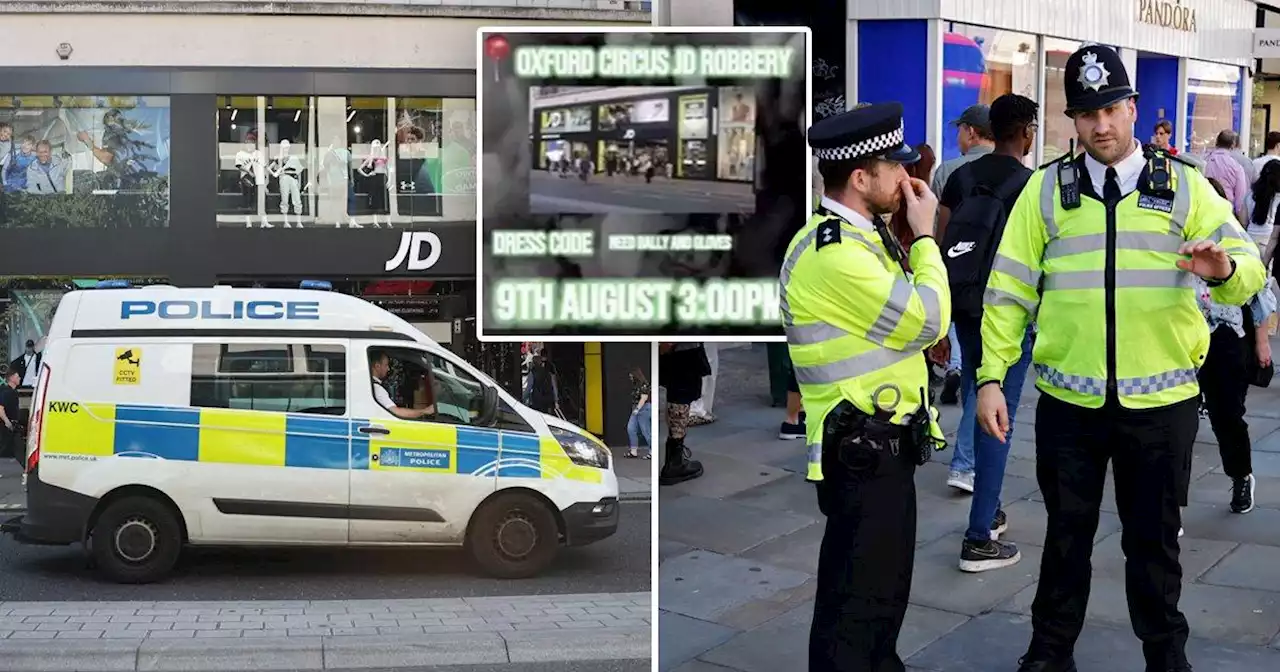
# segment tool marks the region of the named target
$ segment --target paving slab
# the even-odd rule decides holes
[[[1261,546],[1253,544],[1240,544],[1228,553],[1199,579],[1207,584],[1264,591],[1280,592],[1280,548],[1272,546]]]
[[[1204,539],[1192,536],[1185,536],[1179,540],[1180,552],[1179,559],[1182,567],[1184,584],[1193,582],[1211,569],[1231,553],[1239,545],[1233,542]],[[1123,581],[1125,576],[1125,557],[1122,547],[1122,533],[1118,531],[1095,544],[1092,559],[1093,576],[1099,578],[1110,578]]]
[[[323,669],[325,662],[323,641],[320,637],[267,637],[252,639],[221,639],[182,641],[162,641],[149,639],[139,646],[137,654],[137,669],[158,672],[188,672],[224,670],[260,670]]]
[[[826,522],[817,522],[806,527],[755,547],[742,554],[744,558],[816,575],[817,571],[822,539],[825,532]]]
[[[782,511],[772,511],[718,499],[691,496],[670,501],[662,500],[659,507],[660,530],[663,537],[694,547],[732,554],[739,553],[812,524],[816,521],[809,516]]]
[[[1267,646],[1275,636],[1280,616],[1280,594],[1184,582],[1179,607],[1188,620],[1193,635],[1224,643]],[[1086,617],[1087,621],[1119,628],[1129,627],[1130,623],[1124,580],[1094,577]],[[1021,592],[1002,608],[1029,615],[1035,590],[1034,585]]]
[[[813,603],[808,602],[756,628],[739,634],[700,656],[701,660],[746,672],[774,672],[780,670],[802,670],[807,668],[809,631],[813,613]]]
[[[738,634],[737,630],[721,625],[671,612],[661,611],[659,617],[659,633],[658,670],[665,672],[722,644]]]
[[[693,549],[689,546],[682,543],[660,538],[658,542],[659,563],[665,562],[668,558],[686,553]]]
[[[7,672],[33,672],[75,670],[92,670],[96,672],[136,671],[138,643],[134,641],[99,640],[95,641],[58,641],[56,647],[52,641],[25,641],[5,640],[0,642],[0,670]]]
[[[795,476],[789,476],[739,492],[726,499],[731,502],[750,506],[769,511],[785,511],[806,515],[818,521],[823,518],[818,506],[815,485]]]
[[[1023,558],[1018,564],[998,570],[971,574],[960,571],[958,567],[961,540],[957,538],[944,538],[917,549],[912,586],[911,603],[953,613],[973,616],[989,611],[1034,583],[1039,572],[1041,549],[1032,546],[1018,548]]]
[[[740,558],[704,551],[693,551],[684,555],[669,559],[663,566],[659,579],[661,609],[706,621],[717,622],[734,610],[750,603],[768,599],[778,593],[797,588],[813,578],[805,573],[771,566]]]
[[[733,433],[722,434],[709,439],[700,439],[697,445],[699,457],[708,453],[716,454],[757,463],[767,464],[786,459],[799,455],[804,457],[806,453],[804,441],[778,439],[778,425],[772,425],[766,429],[758,426],[744,428]]]
[[[1192,481],[1189,493],[1189,502],[1215,505],[1230,504],[1232,480],[1222,472],[1214,472]],[[1255,476],[1255,506],[1261,508],[1280,509],[1280,477],[1267,477]]]
[[[558,630],[549,631],[507,632],[500,634],[506,645],[506,655],[510,663],[529,663],[598,660],[642,660],[652,658],[652,633],[650,627],[634,627],[625,629],[615,628],[603,631],[595,630],[572,631]],[[426,659],[433,664],[437,664],[434,659]]]
[[[1234,514],[1230,511],[1228,503],[1219,504],[1197,504],[1185,508],[1182,513],[1183,526],[1188,536],[1225,541],[1247,542],[1271,546],[1280,546],[1280,510],[1265,508],[1256,509],[1245,515]]]
[[[786,476],[791,473],[782,469],[738,458],[706,452],[699,452],[694,455],[704,466],[704,475],[693,480],[670,486],[664,486],[663,490],[683,491],[703,497],[722,498]]]

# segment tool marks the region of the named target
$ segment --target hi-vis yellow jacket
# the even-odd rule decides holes
[[[982,328],[983,359],[977,382],[1002,381],[1010,365],[1018,359],[1024,331],[1031,318],[1039,325],[1033,356],[1040,390],[1060,400],[1086,408],[1100,408],[1112,388],[1122,406],[1133,409],[1160,408],[1198,395],[1197,373],[1209,348],[1209,330],[1198,306],[1192,275],[1177,268],[1178,248],[1184,241],[1211,240],[1224,246],[1235,263],[1234,275],[1211,291],[1214,301],[1239,306],[1262,288],[1265,276],[1257,248],[1236,222],[1231,205],[1219,196],[1201,173],[1177,159],[1172,160],[1172,199],[1141,192],[1147,170],[1139,179],[1140,189],[1129,194],[1110,212],[1099,199],[1083,194],[1078,208],[1064,209],[1060,200],[1059,175],[1065,156],[1034,173],[1010,214],[985,292]],[[1090,180],[1082,165],[1077,165],[1077,183]]]
[[[891,422],[902,424],[927,401],[928,369],[923,350],[947,335],[950,322],[950,296],[946,272],[938,246],[932,238],[919,239],[911,248],[909,258],[915,280],[909,278],[891,257],[873,224],[858,214],[841,208],[849,221],[825,211],[815,214],[791,242],[780,275],[782,312],[790,353],[807,414],[808,480],[821,481],[821,438],[826,415],[844,398],[869,416],[879,409],[892,414]],[[935,438],[943,438],[935,420],[932,427]]]

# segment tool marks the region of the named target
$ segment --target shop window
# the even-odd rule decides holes
[[[1002,94],[1015,93],[1037,101],[1037,37],[1033,35],[973,26],[951,23],[943,43],[943,117],[945,124],[955,120],[969,107],[976,104],[989,105]],[[949,160],[962,155],[955,127],[948,125],[943,132],[941,160]]]
[[[1202,156],[1215,146],[1217,135],[1224,130],[1240,131],[1240,67],[1187,59],[1187,135],[1189,152]]]
[[[718,111],[719,127],[717,173],[718,178],[753,183],[755,175],[756,125],[756,97],[753,89],[746,87],[720,87],[719,92]]]
[[[261,228],[322,226],[360,228],[406,227],[418,222],[475,219],[475,104],[473,99],[357,97],[222,96],[218,102],[219,150],[218,225]]]
[[[1066,63],[1071,54],[1081,47],[1082,43],[1073,41],[1046,37],[1044,41],[1045,55],[1045,101],[1043,107],[1044,122],[1041,131],[1043,138],[1042,162],[1047,162],[1058,158],[1068,153],[1071,148],[1071,143],[1077,136],[1073,120],[1066,116],[1065,75]]]
[[[169,225],[170,113],[168,97],[128,96],[0,96],[0,182],[4,193],[0,203],[0,226],[11,228],[111,228],[164,227]]]
[[[197,407],[333,415],[342,415],[346,408],[346,349],[339,345],[320,344],[237,343],[233,344],[194,344],[192,352],[191,405]]]

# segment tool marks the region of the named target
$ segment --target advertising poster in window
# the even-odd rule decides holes
[[[623,127],[628,126],[632,123],[633,105],[629,103],[617,103],[598,106],[598,124],[601,131],[611,131]]]
[[[631,121],[635,124],[665,123],[670,121],[670,113],[668,101],[663,99],[637,101],[632,107]]]
[[[722,179],[742,181],[754,181],[755,173],[756,136],[755,129],[756,115],[754,90],[744,87],[722,87],[719,93],[719,133],[717,167],[717,176]]]
[[[169,153],[170,113],[168,98],[123,96],[0,96],[0,183],[4,189],[0,205],[0,226],[16,228],[89,228],[166,227],[169,222]]]

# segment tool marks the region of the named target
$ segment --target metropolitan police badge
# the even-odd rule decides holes
[[[1083,64],[1078,79],[1079,83],[1084,87],[1097,92],[1109,84],[1110,73],[1103,64],[1098,62],[1098,55],[1090,51],[1082,56]]]

